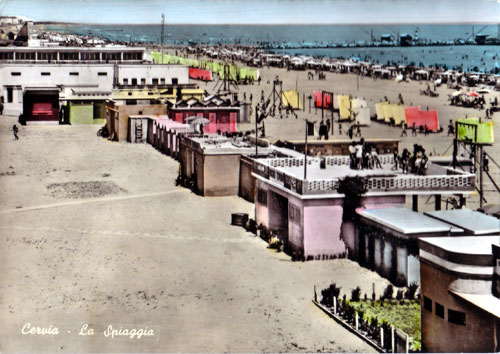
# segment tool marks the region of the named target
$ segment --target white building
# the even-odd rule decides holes
[[[189,85],[189,67],[180,65],[157,65],[146,62],[145,48],[138,47],[113,46],[109,47],[8,47],[0,48],[0,95],[4,101],[4,114],[11,115],[20,115],[23,110],[23,95],[26,88],[35,89],[56,89],[60,92],[64,88],[83,88],[87,91],[110,92],[115,88],[157,88]]]

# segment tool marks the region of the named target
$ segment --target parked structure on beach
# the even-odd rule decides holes
[[[431,238],[422,238],[419,242],[420,253],[422,351],[427,352],[498,352],[500,348],[500,249],[499,236],[473,236],[454,238],[445,237]]]
[[[279,158],[254,160],[253,174],[257,179],[256,222],[264,225],[268,230],[276,233],[292,253],[296,253],[306,259],[318,259],[342,256],[347,252],[346,244],[354,245],[354,229],[351,221],[346,219],[347,212],[345,195],[339,191],[340,183],[347,178],[359,178],[351,184],[359,186],[365,181],[366,191],[358,194],[359,204],[354,207],[376,208],[403,207],[407,196],[413,196],[413,210],[418,210],[417,200],[418,195],[435,195],[436,205],[440,205],[441,194],[469,194],[474,192],[475,178],[473,174],[431,164],[425,175],[407,175],[393,170],[394,162],[392,155],[379,155],[382,169],[350,170],[350,156],[339,156],[307,158]]]

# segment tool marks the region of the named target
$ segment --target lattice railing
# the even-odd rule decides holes
[[[454,171],[458,174],[424,176],[412,175],[398,175],[375,177],[368,177],[367,186],[369,192],[403,192],[416,190],[421,191],[473,191],[475,184],[475,176],[472,174]],[[294,177],[258,161],[254,161],[253,168],[253,172],[283,187],[299,194],[308,195],[337,193],[340,179],[338,178],[305,181],[302,179]],[[338,159],[337,162],[342,162],[342,159]]]

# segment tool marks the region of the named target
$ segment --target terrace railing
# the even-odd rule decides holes
[[[449,169],[444,169],[446,174],[432,175],[403,175],[377,176],[367,177],[367,183],[368,193],[373,192],[381,192],[440,191],[459,191],[463,192],[468,191],[473,191],[475,186],[475,175],[470,173]],[[301,159],[284,158],[265,161],[253,160],[253,173],[262,177],[282,187],[301,195],[337,194],[340,178],[305,180],[288,174],[278,169],[280,167],[298,167],[303,166],[305,160]],[[349,164],[349,157],[336,157],[326,158],[327,165],[331,165]],[[392,156],[381,156],[383,159],[382,163],[387,164],[393,161]],[[313,163],[312,159],[307,161],[309,166]]]

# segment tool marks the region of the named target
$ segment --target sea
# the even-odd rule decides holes
[[[450,69],[459,69],[470,72],[489,72],[498,73],[500,68],[500,45],[453,45],[473,40],[477,34],[487,35],[494,38],[500,38],[500,24],[447,24],[417,25],[412,25],[164,25],[164,45],[215,45],[220,44],[260,46],[273,53],[310,56],[314,57],[355,59],[383,64],[438,66]],[[162,26],[158,24],[152,25],[107,25],[85,24],[52,24],[43,26],[49,31],[108,39],[114,41],[150,44],[161,44]],[[421,43],[426,43],[426,46],[395,47],[355,47],[355,45],[365,45],[373,41],[379,41],[383,35],[391,35],[395,38],[405,33],[409,34],[414,38],[418,37]]]

